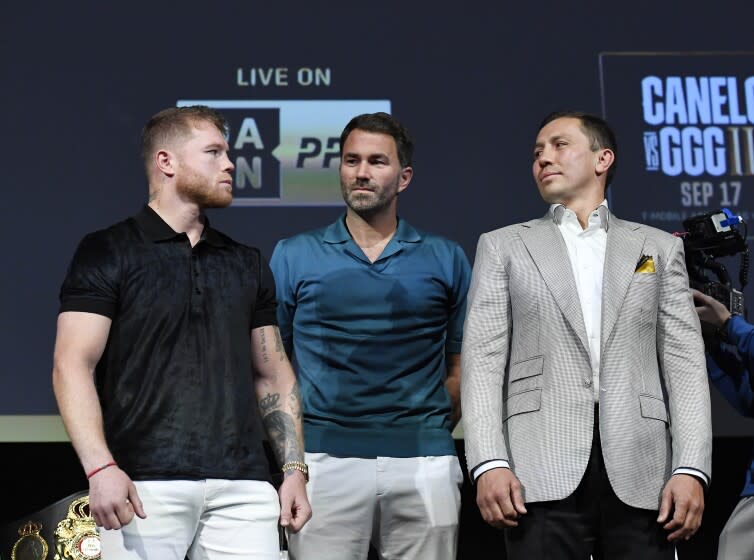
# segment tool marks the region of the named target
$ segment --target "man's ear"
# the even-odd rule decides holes
[[[407,188],[413,176],[413,168],[409,166],[410,167],[404,167],[401,171],[399,176],[398,191],[399,193]]]
[[[597,160],[595,166],[595,170],[598,175],[601,175],[607,172],[614,162],[615,158],[614,152],[611,149],[605,148],[598,151]]]
[[[157,151],[153,157],[153,161],[157,169],[164,175],[171,177],[175,174],[177,161],[174,153],[169,150],[162,149]]]

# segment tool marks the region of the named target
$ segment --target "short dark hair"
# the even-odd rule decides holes
[[[553,112],[546,116],[540,125],[539,130],[543,128],[549,123],[557,119],[564,118],[571,118],[578,119],[581,124],[581,128],[584,133],[590,140],[592,152],[601,149],[610,149],[614,155],[614,159],[607,172],[605,187],[606,188],[611,184],[617,168],[617,142],[615,133],[605,120],[595,115],[583,112],[571,110]]]
[[[141,154],[145,165],[149,171],[149,160],[160,145],[175,138],[189,134],[193,125],[202,121],[207,122],[215,126],[222,134],[226,135],[228,131],[228,125],[226,120],[218,111],[205,106],[197,105],[184,107],[173,107],[163,110],[152,116],[143,128]]]
[[[408,167],[412,165],[413,152],[414,148],[413,141],[409,134],[408,130],[390,114],[383,112],[362,114],[355,117],[346,125],[340,137],[340,148],[341,154],[347,138],[352,131],[357,129],[368,132],[385,134],[390,136],[394,139],[399,160],[401,167]]]

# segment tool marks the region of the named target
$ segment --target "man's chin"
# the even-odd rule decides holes
[[[352,211],[363,216],[370,216],[378,213],[388,206],[388,205],[372,199],[364,198],[359,198],[349,197],[345,202]]]
[[[556,204],[563,203],[565,198],[565,194],[562,190],[550,185],[544,186],[538,185],[541,198],[548,204]]]
[[[556,193],[550,193],[540,192],[541,196],[544,202],[548,204],[559,204],[563,202],[563,198],[560,194]]]
[[[200,206],[206,209],[219,208],[223,208],[227,207],[232,203],[233,199],[232,193],[228,193],[221,195],[208,197],[200,201]]]

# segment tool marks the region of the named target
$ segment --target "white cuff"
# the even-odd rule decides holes
[[[685,474],[689,475],[694,476],[703,480],[705,486],[709,486],[709,480],[706,474],[699,470],[693,468],[683,467],[679,467],[673,471],[673,475],[680,474]]]
[[[473,471],[474,482],[476,482],[481,474],[493,469],[498,468],[510,468],[508,461],[504,460],[492,460],[482,464]]]

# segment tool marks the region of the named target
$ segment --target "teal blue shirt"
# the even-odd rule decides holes
[[[306,450],[350,457],[401,457],[455,455],[455,449],[450,432],[450,401],[444,386],[446,353],[460,353],[470,267],[461,246],[446,239],[418,231],[400,218],[394,236],[373,264],[351,238],[343,216],[330,226],[278,242],[270,263],[276,281],[279,325],[287,353],[292,356],[302,393]]]

